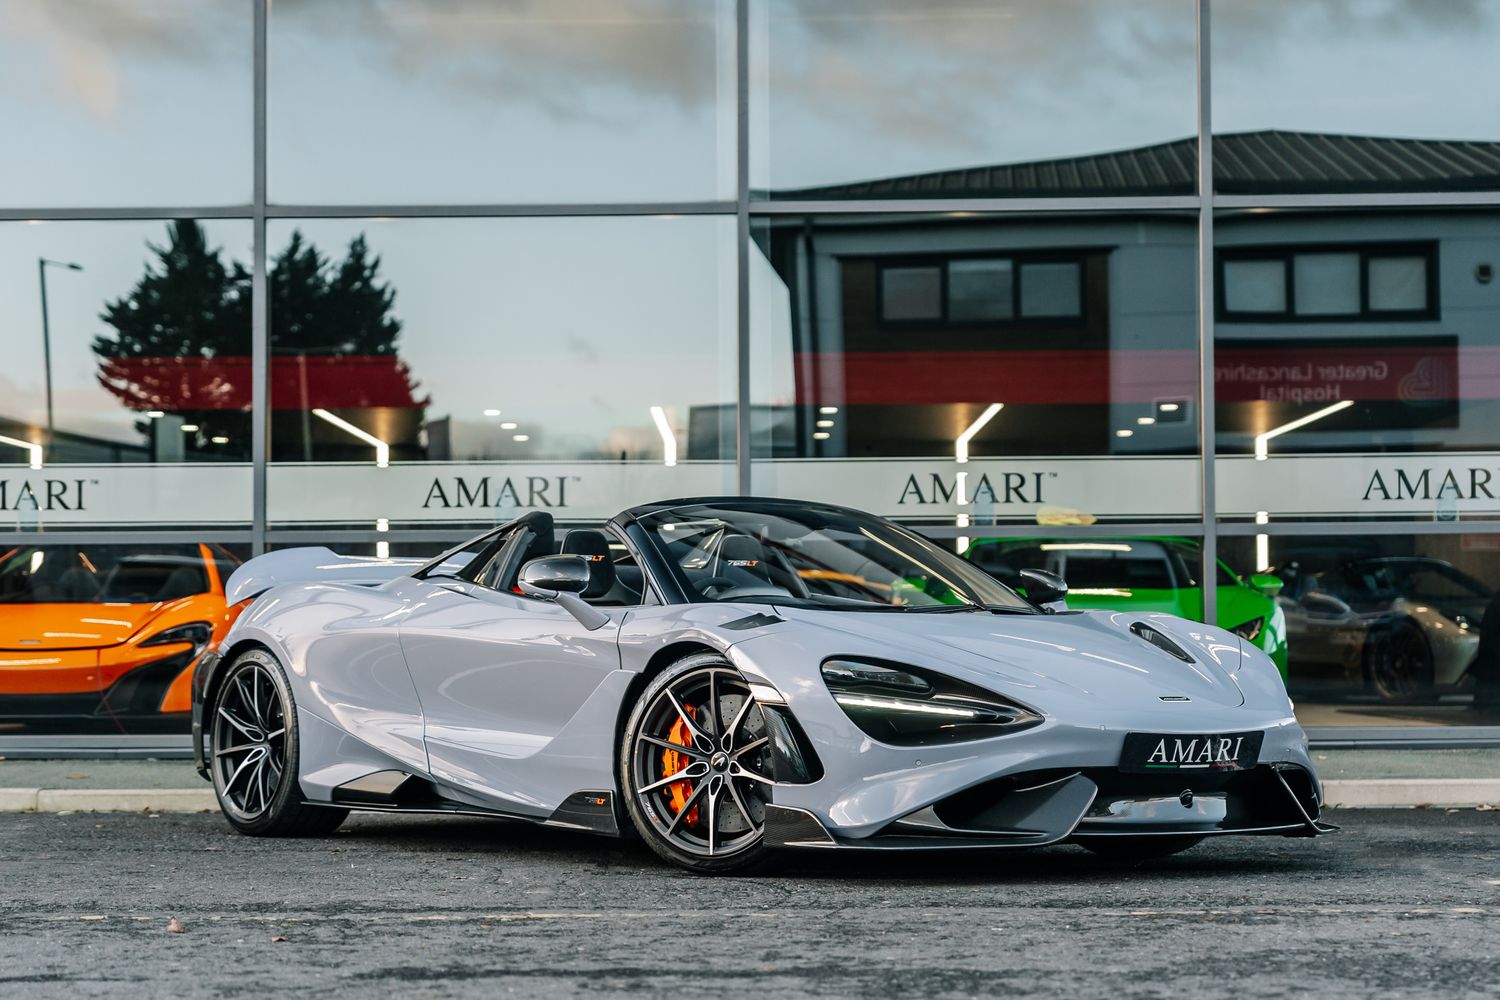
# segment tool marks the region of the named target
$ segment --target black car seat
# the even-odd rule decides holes
[[[589,559],[590,573],[588,586],[579,596],[587,601],[603,603],[616,588],[615,570],[607,536],[601,531],[589,529],[575,529],[568,532],[563,541],[561,553],[567,555],[579,555]]]
[[[758,539],[748,535],[734,534],[724,538],[719,549],[717,561],[718,565],[716,575],[734,581],[739,586],[764,587],[773,586],[764,548]]]

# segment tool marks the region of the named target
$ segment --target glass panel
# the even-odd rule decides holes
[[[248,204],[251,199],[253,6],[249,3],[205,3],[200,0],[106,0],[85,4],[38,0],[0,0],[0,114],[9,140],[0,162],[0,204],[10,207],[213,205]]]
[[[1356,254],[1298,254],[1294,256],[1294,273],[1296,312],[1303,315],[1351,315],[1360,312],[1360,257]]]
[[[1285,263],[1278,260],[1249,260],[1225,262],[1223,270],[1225,308],[1232,312],[1267,313],[1282,313],[1287,307]]]
[[[1479,660],[1480,635],[1499,613],[1500,535],[1478,534],[1380,536],[1244,536],[1219,538],[1221,556],[1235,568],[1265,567],[1274,580],[1262,580],[1264,592],[1275,593],[1274,608],[1286,635],[1289,689],[1304,726],[1494,725],[1500,722],[1500,663]],[[1220,590],[1221,625],[1234,626],[1225,615],[1241,618],[1257,615],[1264,600],[1252,587],[1246,592]]]
[[[1222,516],[1249,519],[1261,514],[1273,524],[1285,518],[1407,517],[1445,519],[1500,516],[1500,305],[1492,285],[1500,217],[1494,210],[1223,211],[1215,222],[1217,254],[1269,255],[1292,261],[1297,274],[1296,315],[1221,312],[1216,324],[1215,375],[1217,406],[1218,502]],[[1360,261],[1367,270],[1369,300],[1362,312],[1356,288]],[[1225,276],[1248,263],[1225,262]]]
[[[949,318],[955,321],[973,320],[978,321],[1011,319],[1014,314],[1013,266],[1010,260],[955,260],[948,263],[948,296]]]
[[[1021,312],[1023,316],[1040,318],[1059,317],[1078,318],[1082,312],[1081,289],[1081,267],[1076,263],[1056,264],[1026,264],[1021,267]]]
[[[268,177],[273,201],[294,204],[422,204],[671,201],[726,199],[734,197],[735,131],[733,4],[728,0],[642,0],[629,4],[584,0],[497,4],[480,0],[354,0],[334,5],[303,0],[279,0],[270,8]]]
[[[1310,3],[1305,0],[1212,0],[1212,94],[1215,188],[1222,193],[1306,193],[1372,191],[1455,191],[1500,188],[1500,119],[1473,96],[1500,91],[1500,5],[1492,3],[1432,4],[1368,0]]]
[[[271,251],[271,517],[274,523],[497,523],[530,508],[548,509],[559,519],[605,519],[632,502],[733,491],[735,274],[732,216],[583,218],[273,221],[267,231]]]
[[[1368,266],[1370,309],[1378,311],[1424,311],[1427,307],[1427,261],[1419,257],[1375,257],[1370,260]]]
[[[0,223],[0,328],[8,331],[5,362],[0,368],[0,527],[57,528],[90,524],[161,525],[244,523],[250,519],[250,293],[248,221],[176,221]]]
[[[233,619],[226,612],[224,582],[249,553],[249,546],[218,543],[170,543],[86,544],[55,541],[7,547],[0,554],[0,648],[6,649],[6,669],[0,672],[0,731],[19,734],[79,733],[84,734],[189,733],[193,666],[207,644],[222,639]],[[160,641],[169,629],[179,641]]]
[[[983,5],[961,0],[754,0],[751,10],[752,187],[777,198],[889,198],[1126,195],[1190,193],[1195,189],[1195,5],[1189,0],[1047,0],[998,0]]]
[[[909,520],[960,527],[1023,520],[1062,524],[1133,518],[1190,518],[1197,515],[1196,221],[1191,213],[1139,216],[1046,213],[1002,216],[779,216],[756,221],[751,267],[753,492],[831,501]],[[922,270],[931,289],[945,271],[950,302],[973,303],[975,287],[1010,263],[1021,272],[1022,315],[951,308],[946,316],[892,322],[888,302],[893,257],[903,272]]]
[[[941,295],[942,271],[937,267],[882,267],[880,271],[881,291],[881,318],[890,321],[915,320],[935,320],[942,316]]]

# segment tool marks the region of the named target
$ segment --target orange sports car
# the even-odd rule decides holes
[[[226,607],[223,584],[240,560],[219,545],[45,545],[16,547],[0,554],[0,726],[30,730],[186,731],[190,717],[192,669],[203,650],[226,633],[238,610]]]

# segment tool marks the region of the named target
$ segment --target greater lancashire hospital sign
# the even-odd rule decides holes
[[[1008,460],[779,460],[754,464],[755,492],[842,504],[900,519],[940,520],[966,514],[970,522],[1056,520],[1080,514],[1110,520],[1192,519],[1199,516],[1196,458],[1069,457]],[[283,464],[268,468],[268,513],[271,524],[500,523],[528,510],[546,510],[562,521],[600,521],[633,504],[670,497],[734,494],[733,465],[684,461],[672,467],[651,463],[533,463]],[[1224,457],[1216,462],[1218,510],[1227,516],[1375,516],[1455,517],[1500,514],[1500,456],[1492,453],[1428,453]],[[19,530],[106,525],[242,527],[251,521],[253,477],[250,465],[119,465],[0,466],[0,527]]]

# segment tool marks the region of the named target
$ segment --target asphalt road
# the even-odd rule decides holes
[[[270,841],[233,836],[218,815],[0,814],[0,996],[263,996],[312,994],[382,996],[644,994],[676,998],[763,996],[1367,997],[1386,995],[1452,997],[1500,996],[1500,812],[1417,811],[1328,814],[1345,832],[1317,840],[1227,839],[1142,867],[1117,866],[1069,846],[1001,857],[927,858],[793,856],[785,875],[710,880],[668,870],[642,847],[491,821],[357,816],[328,840]]]

